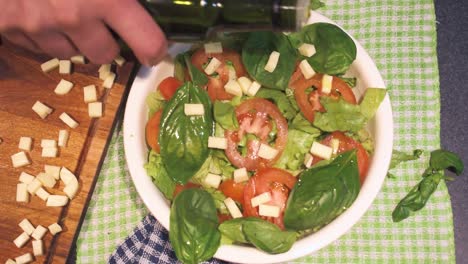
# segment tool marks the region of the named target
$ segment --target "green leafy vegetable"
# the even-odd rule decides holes
[[[167,199],[171,200],[175,189],[176,184],[168,174],[162,163],[161,156],[157,153],[155,151],[151,150],[149,154],[148,162],[145,166],[146,171],[149,176],[152,177],[154,183]]]
[[[159,91],[149,93],[149,94],[146,99],[146,103],[149,110],[148,109],[148,114],[150,118],[155,113],[161,109],[166,105],[166,102],[164,98],[160,92]]]
[[[221,175],[224,181],[225,180],[232,179],[234,170],[236,169],[230,162],[227,158],[223,150],[213,150],[212,153],[210,166],[209,171],[214,174]]]
[[[186,63],[189,74],[193,83],[194,84],[200,87],[202,87],[208,83],[208,77],[191,63],[190,55],[187,53],[185,53],[184,56],[185,63]]]
[[[257,81],[266,87],[279,90],[285,90],[288,86],[290,78],[295,68],[297,53],[289,41],[287,36],[281,33],[274,33],[269,31],[267,32],[255,32],[250,34],[248,39],[244,45],[242,52],[242,59],[248,73]],[[268,60],[270,55],[274,50],[280,53],[279,61],[273,73],[267,72],[264,68]]]
[[[284,216],[284,223],[287,228],[299,231],[309,229],[316,230],[334,219],[350,206],[356,198],[360,189],[359,173],[357,164],[356,151],[354,150],[339,155],[330,164],[308,169],[301,174],[299,180],[292,190],[288,200]]]
[[[297,114],[298,110],[294,108],[290,101],[284,92],[276,90],[264,88],[262,88],[256,93],[256,97],[260,97],[272,101],[279,109],[285,118],[288,120],[292,119]]]
[[[279,168],[286,169],[294,171],[298,170],[302,167],[304,160],[304,155],[308,152],[310,147],[318,135],[310,134],[299,130],[293,129],[289,129],[288,134],[288,139],[287,144],[280,158],[277,162],[275,166]]]
[[[219,213],[229,215],[229,212],[224,202],[224,201],[226,198],[226,197],[221,191],[211,188],[205,188],[205,192],[206,190],[212,197],[215,204],[215,206]]]
[[[367,120],[363,114],[361,113],[359,105],[354,105],[347,102],[341,98],[337,100],[333,99],[329,97],[322,97],[320,100],[321,103],[326,110],[326,112],[316,112],[315,114],[314,125],[323,131],[332,132],[337,130],[342,131],[359,131],[367,122]]]
[[[377,110],[384,98],[386,94],[386,90],[385,89],[377,88],[368,88],[362,101],[360,104],[361,112],[368,120],[372,118],[375,114]]]
[[[338,77],[341,79],[349,86],[352,87],[356,87],[357,82],[357,78],[355,77]]]
[[[399,164],[403,162],[415,160],[419,159],[423,152],[422,150],[418,149],[416,149],[410,154],[401,151],[395,150],[393,150],[392,155],[391,161],[389,166],[389,170],[394,168],[398,166]]]
[[[283,231],[276,225],[262,219],[253,217],[247,218],[239,218],[225,221],[218,227],[222,234],[237,243],[250,243],[259,249],[271,254],[276,254],[288,251],[296,240],[297,236],[295,232]]]
[[[448,177],[444,175],[444,170],[449,170],[459,175],[463,172],[464,166],[462,161],[455,153],[444,150],[436,150],[431,152],[429,167],[423,174],[423,179],[414,187],[410,191],[397,205],[392,213],[392,218],[394,222],[399,222],[409,217],[413,213],[423,208],[433,193],[434,193],[438,186],[440,181],[444,179],[448,179]]]
[[[221,235],[218,229],[218,221],[216,208],[212,196],[204,190],[200,189],[192,188],[183,191],[176,196],[172,205],[170,215],[170,226],[169,239],[178,259],[182,262],[188,264],[195,264],[210,259],[216,252],[220,244]]]
[[[224,129],[231,130],[238,128],[238,123],[236,115],[234,106],[231,104],[227,102],[216,101],[215,100],[213,109],[215,121],[221,125]]]
[[[314,44],[317,52],[309,58],[304,57],[309,63],[315,71],[332,75],[342,74],[346,72],[349,67],[356,57],[356,47],[353,40],[341,29],[335,25],[327,23],[315,23],[306,26],[299,32],[288,35],[290,39],[297,49],[302,43]]]
[[[179,88],[175,94],[170,100],[164,110],[161,121],[159,139],[161,150],[161,156],[166,169],[169,175],[174,181],[184,184],[199,170],[207,158],[210,152],[207,145],[209,136],[213,133],[213,120],[210,100],[206,92],[189,82]],[[184,105],[187,103],[196,103],[203,104],[205,111],[203,116],[186,116],[184,113]]]
[[[303,113],[298,113],[291,122],[289,127],[292,129],[296,129],[307,133],[315,136],[319,136],[321,133],[321,131],[315,127],[311,125],[309,121],[301,114]]]
[[[184,53],[180,53],[182,54],[178,54],[174,59],[174,77],[178,79],[179,81],[184,82],[185,82],[185,75],[186,65],[184,55],[185,57]]]
[[[316,10],[320,8],[325,6],[325,4],[319,0],[311,0],[310,2],[310,6],[309,6],[311,10]]]

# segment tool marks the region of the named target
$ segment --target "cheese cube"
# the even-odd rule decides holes
[[[64,187],[63,191],[67,196],[70,200],[74,198],[79,188],[78,182],[72,180]]]
[[[51,234],[54,235],[62,231],[62,227],[57,223],[54,223],[50,225],[49,224],[48,228]]]
[[[279,151],[274,148],[273,148],[268,145],[262,143],[260,146],[258,153],[258,156],[262,158],[270,160],[275,158],[278,154]]]
[[[251,203],[252,207],[256,207],[260,205],[268,202],[271,201],[271,196],[270,192],[265,192],[251,199]]]
[[[279,217],[280,213],[280,209],[278,206],[274,206],[270,205],[260,204],[259,207],[259,215],[269,217]]]
[[[44,165],[44,169],[45,173],[51,176],[55,179],[57,180],[60,179],[60,175],[61,167],[57,166],[49,165]]]
[[[54,187],[56,183],[56,179],[53,176],[46,173],[39,173],[36,178],[42,183],[42,185],[49,188],[53,188]]]
[[[55,140],[51,139],[42,139],[41,142],[41,147],[44,148],[51,147],[55,147],[57,146],[57,142]]]
[[[324,74],[322,78],[322,93],[329,94],[331,92],[332,88],[332,86],[333,76],[332,76],[325,74]]]
[[[9,259],[6,260],[5,264],[15,264],[17,263],[13,260],[9,258]]]
[[[11,156],[11,159],[13,167],[16,168],[28,165],[31,163],[28,157],[24,151],[19,152]]]
[[[339,145],[340,143],[339,139],[333,138],[335,139],[331,139],[331,141],[332,153],[333,155],[337,154],[337,153],[339,149]]]
[[[318,142],[313,142],[312,147],[311,145],[310,153],[323,159],[328,160],[331,158],[333,150],[332,149],[332,148],[322,144]]]
[[[57,58],[55,58],[41,64],[41,70],[46,73],[51,71],[59,67],[59,59]]]
[[[28,185],[24,183],[20,183],[18,184],[17,185],[16,201],[18,202],[29,202],[29,194],[27,189]]]
[[[60,178],[65,185],[67,185],[74,181],[77,182],[77,179],[75,175],[69,170],[65,167],[62,167],[60,171]]]
[[[242,90],[243,93],[247,94],[252,83],[252,81],[247,77],[243,76],[239,78],[238,77],[237,81]]]
[[[19,225],[23,231],[29,235],[31,235],[35,229],[33,225],[31,224],[29,220],[25,218],[19,224]]]
[[[71,62],[75,64],[86,64],[86,61],[84,56],[82,55],[75,55],[70,58]]]
[[[62,74],[70,74],[71,72],[71,61],[69,60],[60,60],[59,63],[59,73]]]
[[[117,55],[117,56],[118,57],[114,58],[114,62],[119,66],[123,66],[126,61],[125,58],[124,59],[121,55]]]
[[[16,264],[25,264],[29,263],[33,261],[33,255],[32,257],[31,253],[28,253],[24,254],[15,258]]]
[[[24,232],[21,234],[13,241],[15,245],[19,248],[23,247],[30,238],[28,234],[25,232]]]
[[[190,116],[197,116],[204,115],[204,108],[203,104],[185,104],[184,107],[184,111],[185,115]]]
[[[60,95],[64,95],[70,92],[74,85],[72,82],[62,79],[58,84],[54,90],[55,94]]]
[[[311,44],[305,43],[298,48],[300,54],[306,57],[310,57],[314,55],[316,52],[315,46]]]
[[[59,207],[64,206],[68,203],[69,199],[67,196],[61,195],[50,195],[47,200],[46,205],[46,206],[53,207]]]
[[[53,109],[44,104],[39,101],[36,101],[34,105],[32,106],[32,110],[36,113],[43,119],[45,119],[51,112],[52,114]]]
[[[240,169],[236,169],[233,174],[233,178],[236,184],[237,183],[244,182],[249,180],[249,177],[246,168],[238,168]]]
[[[102,112],[103,107],[102,102],[93,102],[88,104],[88,113],[91,118],[97,118],[102,117]]]
[[[38,180],[40,179],[35,178],[32,182],[27,185],[27,190],[29,193],[34,195],[37,191],[38,190],[42,187],[42,185],[41,181]]]
[[[34,176],[29,174],[25,172],[21,172],[20,176],[19,177],[19,181],[23,183],[28,184],[32,182],[35,178]]]
[[[69,137],[69,132],[66,130],[60,130],[59,133],[58,142],[58,146],[61,147],[66,147]]]
[[[111,70],[111,64],[102,64],[98,70],[99,73],[104,72],[110,72]]]
[[[97,101],[97,93],[96,86],[94,85],[88,85],[83,88],[84,94],[84,101],[85,103],[89,103]]]
[[[310,153],[306,153],[304,159],[304,163],[303,163],[306,168],[310,168],[312,165],[313,161],[313,157]]]
[[[32,240],[33,254],[35,256],[42,256],[44,254],[43,241],[41,240],[34,240],[33,242]]]
[[[221,60],[220,62],[217,58],[213,57],[208,64],[204,70],[204,71],[207,75],[211,75],[218,69],[221,64]]]
[[[267,63],[264,68],[267,71],[271,73],[274,71],[278,63],[280,55],[280,53],[276,51],[273,51],[270,55]]]
[[[105,77],[105,79],[103,83],[103,87],[108,89],[112,88],[113,85],[116,77],[116,74],[111,72]]]
[[[230,80],[237,80],[237,74],[234,68],[232,67],[228,67],[229,79]]]
[[[212,54],[221,53],[223,52],[223,48],[221,42],[213,42],[209,43],[205,43],[204,45],[205,53],[208,54]]]
[[[227,93],[237,96],[242,96],[242,89],[238,82],[234,80],[230,80],[225,84],[224,88]]]
[[[260,83],[256,82],[258,81],[253,81],[248,90],[246,93],[247,95],[251,96],[255,96],[255,95],[261,87]]]
[[[224,204],[225,204],[229,212],[233,218],[241,218],[242,216],[242,214],[240,210],[232,198],[228,198],[224,200]]]
[[[31,236],[35,239],[37,240],[41,240],[46,233],[47,231],[47,229],[41,225],[38,225],[34,231],[33,232]]]
[[[41,156],[43,157],[52,158],[57,157],[58,153],[58,148],[56,147],[45,147],[47,148],[43,148],[42,151]]]
[[[308,62],[308,61],[304,59],[300,62],[299,67],[303,75],[306,80],[312,78],[316,73]]]
[[[51,194],[47,192],[44,188],[40,187],[36,192],[36,195],[41,199],[45,201],[47,201],[47,200],[50,195]]]
[[[63,112],[59,117],[65,124],[72,128],[74,128],[78,127],[79,124],[70,116],[67,113]]]
[[[214,137],[210,136],[208,139],[208,146],[209,148],[222,149],[226,149],[227,147],[227,139],[223,137]]]
[[[208,174],[204,180],[204,183],[207,185],[216,189],[218,188],[221,182],[222,178],[221,176],[214,174],[208,173]]]
[[[32,144],[32,138],[30,137],[20,137],[19,145],[18,148],[22,150],[29,151],[31,150]]]

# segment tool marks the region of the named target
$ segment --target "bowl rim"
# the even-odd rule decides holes
[[[222,260],[239,263],[274,263],[291,260],[310,254],[328,245],[349,231],[353,225],[357,223],[370,207],[383,185],[390,162],[393,145],[393,122],[392,111],[388,92],[374,118],[374,136],[375,148],[370,165],[367,177],[358,196],[351,206],[346,211],[320,230],[297,241],[288,252],[274,255],[268,254],[254,248],[236,245],[224,245],[220,246],[214,257]],[[172,65],[170,61],[165,60],[154,67],[141,67],[133,83],[127,100],[124,117],[123,127],[125,155],[129,172],[136,189],[140,197],[149,210],[164,227],[169,231],[169,219],[170,209],[166,200],[150,179],[143,167],[147,160],[147,155],[141,154],[148,152],[142,130],[142,124],[146,124],[147,114],[146,104],[142,104],[149,91],[140,87],[148,86],[147,82],[155,78],[159,70],[163,70]],[[366,69],[366,74],[358,79],[372,87],[386,88],[384,82],[374,62],[360,44],[347,32],[355,42],[357,50],[357,57],[351,68]],[[313,10],[307,24],[321,22],[337,24]],[[168,52],[174,54],[174,50]]]

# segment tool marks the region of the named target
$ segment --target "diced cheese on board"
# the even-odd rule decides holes
[[[60,179],[60,175],[61,167],[52,165],[46,165],[48,164],[44,165],[44,169],[45,173],[53,177],[57,180]]]
[[[102,117],[103,107],[103,106],[102,102],[93,102],[88,104],[88,113],[91,118],[97,118]]]
[[[26,253],[22,255],[15,258],[16,264],[25,264],[29,263],[33,261],[33,257],[31,253]]]
[[[31,235],[35,229],[35,227],[31,224],[29,220],[25,218],[19,224],[19,225],[23,231],[29,235]]]
[[[74,85],[72,82],[62,79],[58,84],[54,90],[55,94],[60,95],[64,95],[69,93],[73,87]]]
[[[32,237],[37,240],[41,240],[46,233],[47,231],[47,229],[41,225],[38,225],[33,232],[31,236]]]
[[[46,205],[46,206],[53,207],[59,207],[64,206],[68,203],[69,199],[67,196],[61,195],[50,195],[47,200]]]
[[[21,150],[30,151],[32,147],[32,138],[30,137],[20,137],[20,139],[18,147]]]
[[[23,232],[12,242],[19,248],[23,247],[29,240],[30,239],[29,235],[25,232]]]
[[[43,241],[41,240],[33,240],[32,243],[33,251],[33,255],[36,256],[42,256],[44,253]]]
[[[69,132],[66,130],[59,130],[58,145],[60,147],[66,147],[68,142],[69,136]]]
[[[70,58],[71,62],[75,64],[86,64],[86,60],[84,56],[82,55],[75,55]]]
[[[58,153],[58,148],[56,147],[44,147],[46,148],[42,148],[42,151],[41,156],[43,157],[52,158],[57,157]]]
[[[72,128],[74,128],[78,127],[79,124],[69,115],[67,113],[63,112],[59,117],[65,124]]]
[[[103,87],[108,89],[112,88],[113,85],[115,81],[116,75],[115,73],[110,72],[105,78],[105,79],[103,83]]]
[[[57,58],[55,58],[41,64],[41,70],[46,73],[51,71],[59,67],[59,59]]]
[[[28,165],[31,163],[28,157],[24,151],[22,151],[12,155],[11,158],[12,164],[14,168],[16,168]]]
[[[36,113],[43,119],[45,119],[51,112],[52,114],[53,109],[51,108],[39,101],[36,101],[34,105],[32,106],[32,110]]]
[[[84,101],[85,103],[89,103],[97,101],[97,93],[96,86],[94,85],[88,85],[83,88],[84,96]]]
[[[24,183],[18,183],[17,186],[16,201],[19,202],[29,202],[29,193],[27,189],[27,187],[28,185]]]
[[[54,235],[62,231],[62,227],[57,223],[54,223],[50,225],[49,224],[48,228],[51,234]]]

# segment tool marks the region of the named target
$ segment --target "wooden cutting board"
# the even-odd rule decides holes
[[[40,64],[51,58],[44,56],[36,55],[2,44],[0,48],[0,137],[3,141],[0,145],[0,262],[4,263],[8,258],[14,258],[28,252],[32,253],[32,238],[23,248],[17,248],[12,241],[23,232],[18,223],[26,217],[34,226],[41,225],[45,227],[57,222],[63,227],[63,231],[53,237],[48,231],[44,238],[45,255],[36,259],[35,263],[62,263],[66,262],[84,216],[106,148],[120,106],[126,95],[126,85],[131,75],[134,64],[127,62],[121,67],[116,67],[117,79],[112,89],[102,88],[102,81],[98,77],[98,65],[74,65],[73,73],[69,75],[60,75],[57,69],[47,74],[41,71]],[[77,196],[65,207],[46,207],[45,202],[36,196],[31,196],[29,203],[16,203],[16,188],[21,171],[36,175],[44,170],[44,164],[65,166],[77,175],[80,186]],[[88,115],[87,105],[83,100],[83,86],[95,84],[99,92],[99,96],[104,103],[104,117],[92,120]],[[68,146],[60,149],[58,158],[41,158],[40,139],[58,139],[59,129],[67,129],[70,133]],[[13,168],[10,156],[20,151],[18,145],[21,136],[33,137],[33,148],[28,155],[33,164],[20,168]],[[43,121],[31,108],[37,100],[41,101],[55,110]],[[61,96],[55,94],[54,89],[62,78],[72,82],[76,85],[69,94]],[[62,112],[66,112],[79,122],[79,126],[74,129],[69,128],[58,117]],[[51,193],[62,193],[63,185],[61,181],[54,189],[46,188]]]

